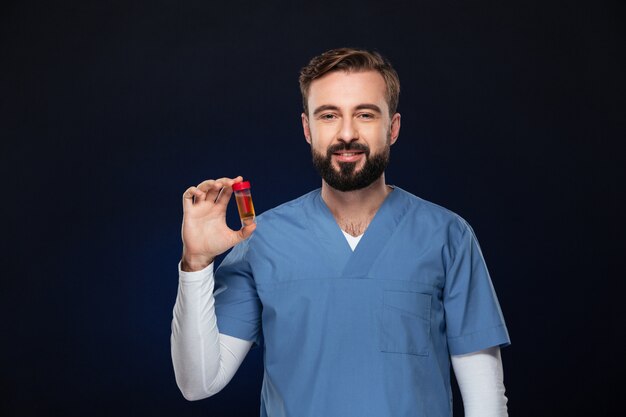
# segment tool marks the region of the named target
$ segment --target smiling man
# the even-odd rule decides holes
[[[365,188],[376,181],[384,183],[384,171],[389,161],[390,147],[398,137],[400,129],[400,114],[389,108],[385,98],[386,84],[379,72],[370,71],[362,72],[332,72],[324,77],[315,79],[308,87],[306,112],[301,115],[306,139],[311,146],[314,164],[326,184],[337,191],[353,191]],[[313,109],[310,120],[308,112],[309,102]]]
[[[475,235],[469,225],[457,215],[385,182],[384,171],[400,131],[400,114],[396,113],[400,87],[395,69],[377,53],[342,47],[314,58],[300,73],[304,110],[301,116],[305,139],[311,147],[313,162],[322,177],[322,187],[258,216],[257,223],[234,232],[225,224],[225,212],[234,185],[242,177],[207,180],[183,194],[183,253],[179,273],[179,288],[172,325],[172,356],[178,385],[186,399],[195,400],[216,394],[229,382],[253,344],[264,348],[264,378],[261,396],[261,417],[452,416],[450,366],[454,369],[463,398],[466,417],[507,416],[500,348],[509,344],[506,326]],[[213,259],[230,248],[234,247],[214,274]]]
[[[390,147],[398,137],[400,129],[400,115],[386,101],[386,82],[378,71],[353,71],[333,71],[326,75],[310,80],[305,73],[300,77],[305,101],[305,111],[301,116],[305,138],[311,146],[314,165],[323,179],[321,196],[331,210],[341,229],[355,237],[362,235],[383,201],[392,189],[385,184],[384,171],[389,161]]]

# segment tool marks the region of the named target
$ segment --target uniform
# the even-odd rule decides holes
[[[261,398],[261,417],[352,416],[451,416],[450,356],[509,344],[508,332],[477,241],[471,227],[456,214],[395,187],[382,204],[356,248],[352,251],[318,189],[258,216],[255,234],[231,250],[215,273],[215,309],[220,333],[255,342],[264,348],[264,377]]]

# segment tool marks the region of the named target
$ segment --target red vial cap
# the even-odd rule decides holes
[[[245,189],[250,189],[250,182],[248,181],[244,181],[235,184],[234,183],[232,187],[233,191],[237,191]]]

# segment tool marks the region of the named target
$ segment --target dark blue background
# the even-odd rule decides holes
[[[353,46],[379,50],[393,62],[401,78],[402,131],[387,172],[387,181],[459,213],[472,224],[481,243],[514,343],[503,352],[510,416],[613,416],[623,387],[623,317],[618,289],[623,255],[623,156],[618,147],[624,139],[624,6],[614,2],[528,1],[296,2],[118,1],[66,1],[61,2],[23,1],[0,5],[0,131],[2,195],[2,296],[1,411],[3,416],[106,416],[110,415],[257,416],[262,368],[260,350],[251,352],[231,384],[218,396],[195,403],[184,401],[175,384],[169,353],[170,321],[177,288],[182,191],[206,178],[242,175],[252,182],[256,211],[262,212],[320,186],[300,125],[301,102],[297,81],[299,69],[314,55],[337,46]],[[228,222],[237,228],[236,210],[231,205]],[[457,395],[455,415],[463,415]]]

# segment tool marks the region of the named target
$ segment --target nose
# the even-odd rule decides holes
[[[351,118],[343,118],[341,123],[340,130],[338,133],[338,140],[346,143],[350,143],[359,139],[358,131],[355,124]]]

